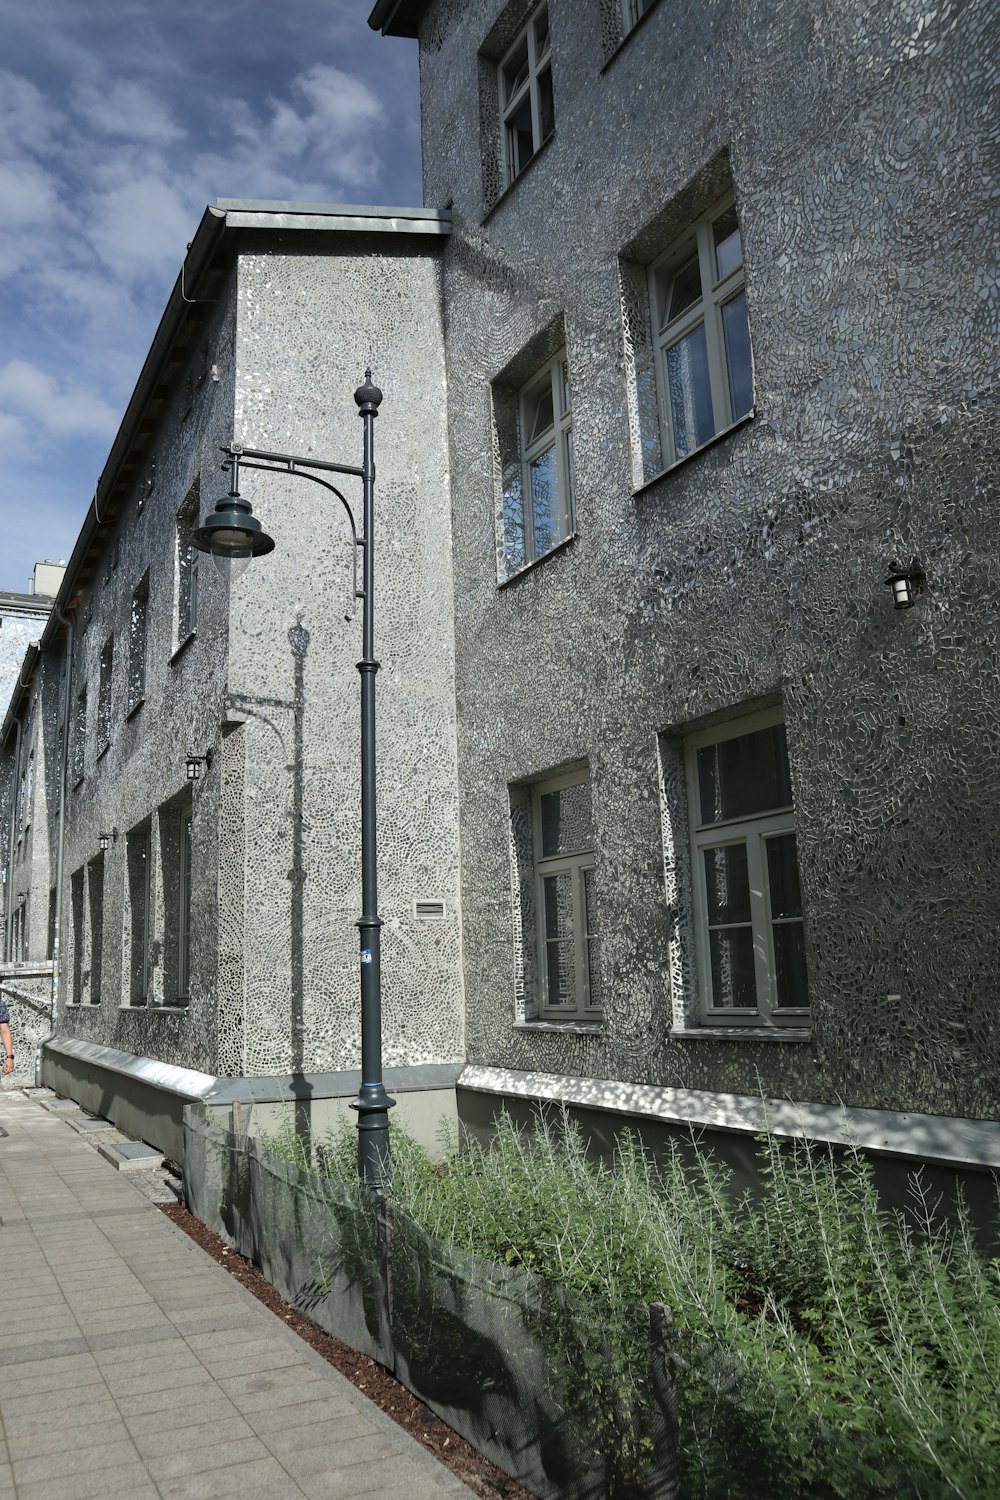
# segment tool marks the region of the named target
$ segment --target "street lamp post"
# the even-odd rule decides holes
[[[252,558],[272,551],[274,544],[239,493],[240,466],[298,475],[321,485],[338,497],[349,519],[354,547],[354,596],[362,600],[362,659],[357,663],[361,679],[361,845],[362,909],[357,925],[359,931],[361,998],[361,1082],[357,1099],[351,1105],[358,1113],[358,1169],[360,1181],[372,1188],[380,1187],[389,1163],[388,1110],[396,1103],[386,1092],[382,1076],[380,938],[381,921],[377,909],[375,678],[380,663],[374,657],[374,423],[382,397],[368,370],[354,397],[364,424],[363,464],[359,467],[247,448],[235,443],[224,449],[230,480],[229,494],[217,503],[214,513],[192,536],[195,547],[211,554],[224,576],[231,580],[243,572]],[[329,473],[362,479],[363,513],[360,536],[350,504],[335,485],[318,476]],[[357,552],[362,556],[362,579],[358,585]]]

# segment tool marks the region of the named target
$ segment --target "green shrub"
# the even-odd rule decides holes
[[[761,1191],[737,1198],[727,1169],[695,1142],[671,1146],[658,1162],[627,1132],[609,1161],[593,1160],[579,1127],[561,1115],[541,1112],[530,1132],[503,1115],[488,1146],[470,1138],[438,1165],[400,1129],[392,1127],[392,1204],[436,1240],[534,1274],[551,1289],[532,1315],[559,1372],[564,1398],[589,1415],[580,1435],[606,1462],[610,1495],[635,1493],[651,1452],[644,1308],[655,1300],[672,1307],[676,1326],[685,1496],[777,1499],[804,1496],[996,1500],[1000,1467],[1000,1264],[977,1251],[964,1207],[949,1222],[939,1216],[916,1176],[910,1215],[891,1215],[879,1205],[870,1165],[859,1153],[761,1138]],[[266,1146],[338,1180],[354,1180],[357,1132],[347,1122],[308,1150],[293,1131],[279,1131]]]

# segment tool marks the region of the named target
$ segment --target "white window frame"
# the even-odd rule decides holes
[[[562,349],[525,383],[518,395],[518,425],[521,471],[521,523],[523,534],[523,567],[547,555],[574,534],[575,518],[572,434],[572,400],[566,351]],[[534,507],[532,488],[532,464],[552,449],[555,454],[557,500],[557,532],[550,546],[536,551]],[[527,439],[529,402],[547,383],[551,388],[553,423],[532,440]]]
[[[537,43],[536,22],[548,9],[548,0],[544,0],[531,13],[523,27],[499,63],[497,73],[504,186],[508,186],[520,176],[537,154],[541,147],[554,131],[554,124],[548,136],[543,136],[542,112],[539,94],[539,79],[548,71],[551,91],[551,43],[548,28],[544,47],[539,51]],[[527,97],[530,102],[532,149],[530,157],[519,167],[516,161],[515,133],[510,122]],[[505,99],[505,69],[510,60],[526,41],[527,45],[527,74],[509,100]]]
[[[697,769],[697,750],[785,722],[782,709],[777,707],[720,724],[687,737],[684,744],[691,837],[692,886],[695,909],[695,948],[702,1021],[731,1026],[802,1027],[810,1014],[810,1007],[778,1007],[766,849],[767,839],[797,832],[793,803],[749,817],[701,823],[700,792]],[[713,994],[704,850],[742,844],[747,850],[757,1001],[755,1008],[715,1005]]]
[[[551,1021],[600,1022],[603,1015],[602,1006],[591,1001],[590,941],[598,936],[593,923],[593,913],[588,911],[585,890],[585,873],[595,869],[594,847],[561,855],[543,856],[541,798],[546,794],[589,782],[589,769],[578,769],[534,784],[532,788],[532,838],[534,854],[535,899],[537,917],[539,1018]],[[545,927],[544,884],[546,877],[569,872],[572,878],[573,941],[576,1001],[574,1005],[550,1004],[548,994],[547,935]]]
[[[741,242],[741,263],[724,277],[717,277],[713,236],[714,223],[735,204],[735,195],[730,191],[703,213],[675,243],[649,266],[649,301],[656,370],[656,380],[665,469],[699,451],[727,428],[753,414],[753,369],[751,344],[751,404],[746,412],[733,414],[723,322],[723,307],[745,290],[745,269]],[[704,324],[712,410],[712,435],[682,453],[677,450],[670,409],[667,353],[673,346]],[[698,261],[701,289],[700,299],[663,327],[663,305],[670,292],[674,274],[696,254]]]

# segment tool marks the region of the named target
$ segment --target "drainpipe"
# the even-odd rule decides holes
[[[54,608],[65,628],[65,667],[62,721],[62,741],[60,763],[59,801],[55,897],[55,924],[53,940],[50,1027],[48,1034],[37,1040],[35,1054],[35,1085],[40,1088],[42,1081],[42,1059],[44,1046],[56,1035],[61,973],[61,937],[63,917],[63,902],[65,823],[70,724],[74,634],[72,619],[66,619],[56,603]]]
[[[12,950],[13,898],[12,888],[13,884],[14,858],[17,828],[17,814],[20,779],[20,761],[22,730],[20,718],[15,723],[15,746],[13,775],[11,787],[6,889],[6,906],[4,926],[4,959],[9,962]]]

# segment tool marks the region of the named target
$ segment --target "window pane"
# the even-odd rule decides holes
[[[675,458],[679,459],[709,440],[714,432],[714,427],[705,330],[703,324],[669,348],[666,355],[668,397]]]
[[[742,249],[735,204],[728,209],[714,222],[713,229],[717,279],[721,280],[742,264]]]
[[[554,424],[553,397],[551,375],[546,375],[545,380],[525,395],[524,402],[526,435],[525,441],[528,447],[540,439]]]
[[[529,465],[531,492],[533,528],[533,555],[537,557],[551,549],[560,539],[558,484],[555,450],[553,446]]]
[[[536,60],[541,58],[547,50],[549,45],[549,22],[547,7],[534,22],[535,32],[535,44]]]
[[[547,140],[552,134],[554,130],[554,107],[552,85],[551,69],[547,68],[538,75],[538,100],[540,139],[539,144]]]
[[[565,871],[543,878],[544,914],[544,923],[546,940],[564,937],[571,937],[573,932],[572,877],[570,872]]]
[[[508,568],[513,569],[524,565],[526,561],[525,544],[524,512],[521,479],[521,467],[519,462],[515,471],[508,476],[504,489],[502,501],[505,556]]]
[[[576,1006],[575,983],[574,948],[572,941],[553,941],[546,944],[546,972],[547,988],[546,995],[547,1003],[552,1006]]]
[[[509,170],[512,177],[517,176],[525,167],[534,153],[532,133],[530,99],[526,95],[522,102],[510,117],[507,131],[509,162]]]
[[[774,945],[777,998],[777,1007],[804,1007],[808,1005],[808,991],[804,944],[804,930],[801,922],[775,924],[772,929]]]
[[[767,860],[772,921],[784,918],[798,918],[802,917],[801,900],[796,854],[795,835],[792,833],[767,840]]]
[[[756,1008],[757,1000],[752,933],[749,928],[715,930],[709,934],[712,978],[712,1002],[714,1006],[728,1006]]]
[[[703,850],[704,858],[708,917],[709,925],[750,922],[750,894],[746,845],[742,843]]]
[[[543,794],[539,797],[541,830],[541,857],[545,858],[589,850],[593,847],[591,786],[588,779],[576,784]]]
[[[784,724],[778,724],[753,733],[724,740],[697,750],[697,762],[702,824],[747,816],[790,805],[792,801]]]
[[[729,300],[722,308],[723,323],[731,407],[731,417],[733,421],[746,414],[752,407],[752,364],[746,300],[745,293],[741,291],[737,296]]]
[[[514,53],[502,69],[503,93],[505,107],[527,80],[529,67],[527,34],[525,35]]]
[[[661,325],[661,331],[680,314],[700,301],[702,293],[698,256],[694,256],[676,271],[670,284],[668,295],[665,301],[664,313]]]

